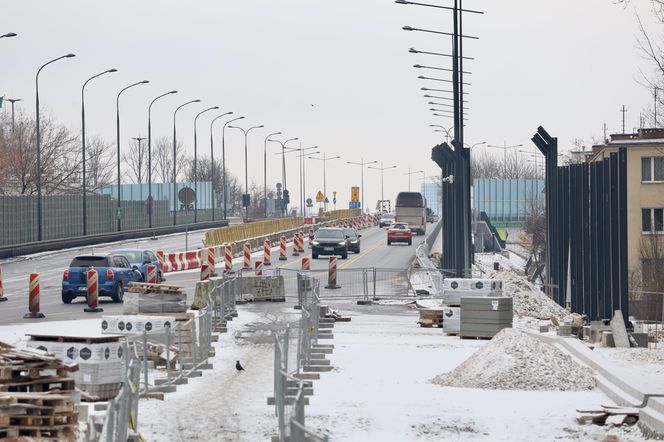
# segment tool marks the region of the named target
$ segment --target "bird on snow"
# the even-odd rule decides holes
[[[235,367],[238,372],[244,371],[244,369],[240,363],[239,361],[240,360],[236,361]]]

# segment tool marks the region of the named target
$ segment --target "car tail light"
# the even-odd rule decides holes
[[[63,274],[63,281],[68,281],[69,275],[69,270],[65,270]]]
[[[109,281],[113,281],[114,277],[114,274],[112,270],[110,269],[108,269],[107,272],[107,280]]]

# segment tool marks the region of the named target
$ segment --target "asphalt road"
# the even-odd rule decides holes
[[[1,262],[3,273],[3,281],[8,301],[0,303],[0,325],[25,322],[60,320],[86,319],[105,314],[122,314],[122,305],[113,303],[107,298],[100,298],[100,306],[104,309],[104,313],[84,313],[85,302],[84,298],[77,298],[70,306],[62,303],[60,294],[62,275],[72,258],[77,255],[91,253],[105,253],[115,249],[129,247],[155,249],[160,248],[167,252],[185,250],[185,244],[191,249],[201,246],[205,232],[199,231],[186,234],[177,234],[160,237],[154,240],[150,239],[133,240],[82,248],[70,249],[27,256]],[[386,230],[375,227],[361,231],[361,253],[356,255],[351,253],[347,260],[338,260],[338,269],[348,269],[370,267],[397,269],[406,269],[412,261],[416,247],[423,240],[424,236],[414,237],[412,246],[397,244],[387,247],[386,242]],[[41,311],[46,315],[46,319],[22,319],[28,308],[28,276],[33,271],[40,273],[41,287]],[[166,274],[167,283],[184,286],[191,300],[193,296],[195,282],[201,277],[198,270]],[[265,267],[270,271],[278,267],[285,269],[296,270],[300,268],[302,256],[312,256],[309,250],[299,257],[293,257],[290,243],[286,261],[278,261],[278,252],[272,251],[272,267]],[[327,256],[311,261],[311,271],[328,269]],[[241,268],[241,261],[236,259],[234,263],[234,269]],[[289,297],[296,294],[286,293]],[[217,263],[219,268],[224,264]],[[293,275],[286,277],[292,279]]]

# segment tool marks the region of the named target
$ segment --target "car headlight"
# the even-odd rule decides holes
[[[319,242],[314,240],[312,243],[312,245],[319,245],[320,243]]]
[[[346,245],[346,242],[344,241],[342,241],[337,244],[339,245]]]
[[[357,244],[358,242],[358,240],[352,240],[351,243],[353,244]]]

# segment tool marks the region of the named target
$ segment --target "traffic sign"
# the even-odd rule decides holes
[[[325,204],[329,203],[329,200],[326,196],[324,202]],[[336,203],[336,198],[335,201]]]
[[[325,197],[321,191],[318,191],[317,195],[316,196],[316,202],[323,202],[325,199]]]
[[[358,202],[360,199],[360,188],[357,186],[353,186],[351,189],[351,201],[356,202]]]
[[[118,220],[122,220],[124,217],[124,208],[116,208],[116,219]]]
[[[352,209],[357,209],[361,208],[361,203],[358,201],[350,201],[349,204],[349,208]]]
[[[307,207],[313,207],[313,202],[311,198],[307,198],[306,203]]]
[[[336,204],[337,200],[335,196],[333,199],[333,204],[337,205]]]

